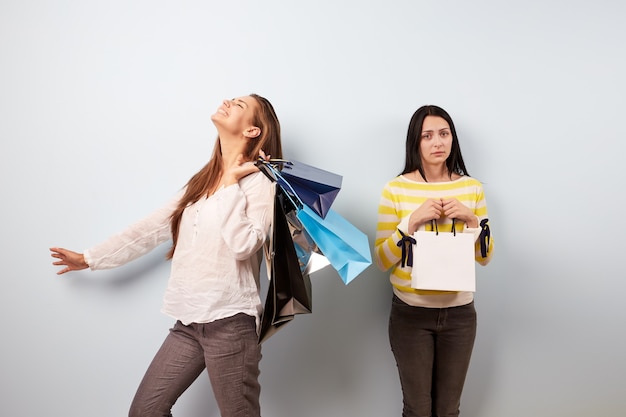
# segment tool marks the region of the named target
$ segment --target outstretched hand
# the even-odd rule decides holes
[[[60,275],[70,271],[81,270],[85,269],[89,267],[87,263],[85,262],[83,254],[75,252],[62,248],[52,247],[54,248],[50,248],[51,254],[52,257],[60,260],[53,262],[53,265],[62,266],[66,267],[57,272],[57,275]]]

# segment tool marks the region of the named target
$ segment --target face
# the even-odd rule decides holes
[[[244,96],[228,100],[224,100],[215,113],[211,116],[211,120],[220,131],[235,134],[242,134],[247,137],[246,132],[250,132],[250,128],[254,127],[252,122],[254,117],[255,111],[257,110],[258,104],[254,98],[250,96]]]
[[[448,122],[444,119],[438,116],[426,116],[423,123],[420,144],[421,159],[423,165],[438,165],[444,163],[450,154],[453,137]]]

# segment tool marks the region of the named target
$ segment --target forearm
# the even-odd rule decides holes
[[[238,184],[234,184],[219,191],[215,196],[219,201],[218,215],[221,220],[221,232],[223,240],[237,259],[241,260],[249,258],[261,248],[267,237],[272,219],[274,199],[274,185],[261,175],[249,179],[243,187]]]
[[[84,251],[84,260],[92,270],[108,269],[120,266],[140,257],[171,238],[170,217],[177,204],[181,194],[179,194],[165,205],[141,220],[128,227],[123,231],[112,236],[101,243]]]

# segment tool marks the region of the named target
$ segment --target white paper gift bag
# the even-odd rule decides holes
[[[453,225],[453,232],[447,233],[440,233],[436,231],[416,231],[413,236],[416,242],[413,247],[413,258],[411,287],[417,289],[451,291],[468,291],[475,292],[476,287],[475,272],[474,244],[475,239],[473,233],[455,233]]]

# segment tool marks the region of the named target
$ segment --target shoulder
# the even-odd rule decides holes
[[[482,187],[482,183],[478,180],[472,177],[468,176],[463,176],[459,178],[459,181],[463,181],[465,183],[463,184],[469,185]]]
[[[466,176],[462,177],[455,181],[460,187],[465,189],[470,190],[475,194],[479,195],[483,194],[483,184],[478,180],[472,177]]]
[[[407,178],[402,175],[399,175],[386,182],[384,186],[385,189],[399,188],[403,188],[412,183]]]
[[[272,183],[272,181],[264,174],[260,171],[256,171],[246,176],[240,180],[240,183]]]
[[[386,182],[383,187],[382,191],[383,195],[391,195],[395,194],[399,192],[406,186],[407,182],[404,178],[400,175]]]
[[[239,183],[240,186],[245,193],[246,190],[259,189],[268,190],[274,188],[274,182],[269,179],[266,175],[259,171],[250,174],[240,180]]]

